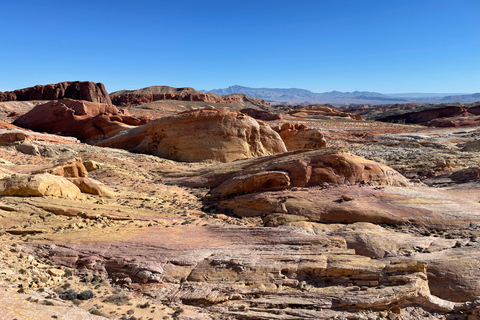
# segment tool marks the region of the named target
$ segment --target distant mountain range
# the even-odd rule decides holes
[[[294,88],[287,89],[273,88],[254,88],[237,85],[222,89],[200,90],[203,92],[211,92],[216,94],[225,95],[236,93],[242,93],[249,96],[266,100],[268,102],[276,104],[315,104],[326,103],[334,105],[365,104],[388,104],[421,103],[435,103],[458,102],[463,102],[467,103],[480,101],[480,93],[472,94],[458,94],[448,93],[440,94],[416,93],[384,94],[376,92],[363,91],[345,92],[335,91],[320,93],[315,93],[309,90]]]

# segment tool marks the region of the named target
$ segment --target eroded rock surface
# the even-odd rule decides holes
[[[136,152],[155,155],[160,157],[174,160],[191,162],[211,160],[223,162],[228,162],[238,159],[256,157],[278,153],[286,151],[284,143],[277,134],[267,125],[243,114],[222,109],[200,109],[181,113],[175,116],[153,120],[147,124],[98,143],[98,146],[124,149]]]
[[[478,319],[480,290],[477,285],[479,274],[480,198],[475,151],[462,151],[462,144],[474,141],[479,133],[474,127],[443,131],[340,118],[315,122],[299,121],[328,135],[328,144],[348,148],[349,153],[337,148],[281,153],[223,163],[184,163],[149,155],[76,143],[64,144],[61,139],[43,140],[44,134],[30,140],[28,134],[17,136],[0,146],[0,173],[5,182],[14,177],[26,182],[39,175],[104,186],[115,194],[114,199],[82,188],[82,199],[47,196],[0,196],[0,286],[2,291],[0,317],[35,309],[39,319],[64,315],[70,303],[72,318],[83,315],[74,305],[91,312],[113,318],[178,319],[403,319]],[[442,183],[423,184],[414,173],[430,169]],[[68,293],[93,292],[91,300],[60,300]],[[411,182],[391,167],[409,175]],[[21,130],[6,126],[5,130]]]

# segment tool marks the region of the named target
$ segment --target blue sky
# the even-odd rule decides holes
[[[90,1],[27,1],[17,0],[4,2],[0,14],[0,91],[71,80],[86,80],[104,83],[108,92],[124,89],[135,89],[153,85],[186,86],[202,89],[222,88],[236,84],[253,87],[284,88],[303,88],[318,92],[333,91],[373,91],[385,93],[416,92],[480,93],[480,0],[322,0],[272,1],[268,0],[218,1]]]

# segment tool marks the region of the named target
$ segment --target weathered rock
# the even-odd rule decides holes
[[[41,173],[48,173],[54,175],[61,176],[69,178],[82,177],[88,177],[88,172],[80,158],[76,158],[54,167],[53,168],[41,170],[34,172],[34,174]]]
[[[121,122],[123,115],[116,107],[110,104],[105,104],[67,99],[49,102],[45,104],[36,106],[31,111],[17,119],[14,124],[31,130],[58,134],[75,137],[83,141],[97,140],[112,136],[121,131],[126,130],[133,127]],[[146,119],[141,123],[146,123]]]
[[[222,109],[200,109],[181,113],[175,116],[154,120],[143,126],[132,129],[119,135],[97,143],[98,146],[118,148],[129,150],[135,152],[150,154],[173,160],[192,162],[210,160],[226,162],[238,159],[262,156],[286,151],[284,143],[277,134],[269,126],[243,114]]]
[[[431,253],[418,253],[412,257],[428,264],[427,272],[429,280],[429,287],[432,293],[440,298],[458,302],[475,301],[480,294],[480,289],[478,285],[478,280],[480,276],[480,256],[478,252],[478,246],[472,246],[466,247],[450,249]]]
[[[0,195],[7,196],[33,197],[50,196],[74,199],[82,199],[84,197],[79,188],[65,178],[58,176],[45,173],[46,174],[28,175],[14,175],[0,180]]]
[[[286,146],[288,151],[302,150],[309,149],[315,149],[322,148],[326,146],[326,141],[321,130],[317,129],[309,129],[306,125],[285,123],[279,128],[273,129],[278,132],[284,142]]]
[[[63,82],[55,84],[44,85],[40,85],[8,92],[0,92],[0,101],[17,101],[40,100],[46,100],[69,99],[82,100],[100,103],[112,104],[110,98],[102,83],[95,83],[87,81],[84,82],[77,81],[73,82]]]
[[[244,113],[253,118],[264,121],[282,120],[282,115],[277,113],[273,113],[268,111],[250,108],[244,108],[246,109],[241,109],[240,112]]]
[[[236,176],[228,180],[211,190],[210,194],[214,196],[216,195],[227,196],[263,191],[270,191],[287,189],[291,186],[290,182],[290,178],[286,172],[276,171],[265,172]]]
[[[114,197],[114,192],[109,188],[105,186],[99,182],[93,179],[86,177],[77,177],[69,179],[72,183],[76,185],[83,193],[86,193],[96,195],[103,197],[112,198]]]
[[[67,144],[78,143],[78,139],[72,138],[62,137],[49,134],[44,134],[31,131],[16,127],[12,125],[12,128],[4,129],[0,129],[0,146],[9,146],[15,144],[19,145],[22,144],[26,144],[30,143],[34,141],[41,141],[55,143]],[[31,154],[27,149],[24,153]],[[23,147],[17,147],[18,150],[22,150]]]
[[[385,165],[332,148],[325,148],[320,150],[310,151],[296,151],[253,159],[245,159],[229,164],[211,166],[196,173],[192,172],[187,179],[177,179],[176,183],[193,187],[208,187],[213,188],[238,175],[252,174],[273,171],[282,171],[288,173],[292,186],[298,187],[323,186],[327,184],[343,185],[347,184],[351,185],[356,184],[401,186],[410,186],[409,181],[396,171]]]

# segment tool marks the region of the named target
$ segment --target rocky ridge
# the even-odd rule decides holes
[[[261,108],[268,108],[270,105],[263,100],[258,98],[253,98],[239,93],[222,96],[211,93],[204,93],[189,87],[181,88],[176,88],[165,86],[154,86],[136,90],[125,90],[113,92],[109,95],[114,105],[125,107],[129,107],[136,106],[160,100],[169,100],[190,101],[219,103],[225,103],[229,104],[234,103],[243,103],[247,102],[250,104],[255,105]]]
[[[87,81],[83,82],[77,81],[72,82],[63,82],[55,84],[43,85],[37,85],[33,87],[26,88],[13,91],[0,92],[0,101],[18,101],[41,100],[47,100],[70,99],[90,101],[93,102],[111,104],[110,98],[102,83],[95,83]]]

